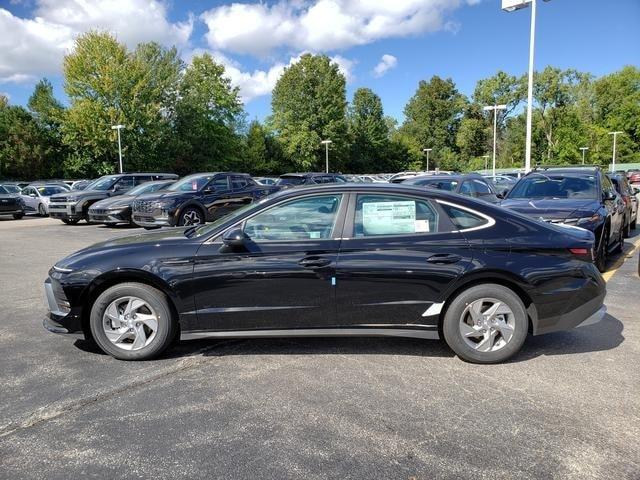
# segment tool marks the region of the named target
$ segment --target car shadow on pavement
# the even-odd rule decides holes
[[[608,313],[601,321],[595,324],[576,328],[572,330],[553,333],[537,336],[528,336],[520,353],[513,358],[510,362],[526,361],[542,355],[566,355],[611,350],[622,344],[625,338],[622,334],[624,327],[623,323]]]

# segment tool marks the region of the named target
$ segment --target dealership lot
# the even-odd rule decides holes
[[[46,310],[42,300],[42,283],[50,266],[63,256],[99,240],[141,232],[135,229],[86,225],[68,226],[50,219],[29,218],[19,221],[1,220],[0,319],[0,478],[75,478],[79,476],[181,478],[538,478],[637,478],[640,467],[640,329],[637,313],[640,306],[636,246],[640,237],[627,239],[624,256],[609,261],[607,306],[610,312],[603,322],[571,331],[528,339],[521,354],[507,364],[489,366],[471,365],[456,359],[443,342],[408,339],[300,339],[184,342],[160,360],[128,364],[96,352],[83,342],[47,334],[40,324]]]

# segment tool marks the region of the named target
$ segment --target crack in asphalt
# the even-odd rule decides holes
[[[246,341],[237,339],[219,343],[196,350],[189,357],[182,359],[176,364],[172,365],[153,375],[138,379],[115,388],[100,392],[74,400],[46,406],[38,409],[29,415],[24,420],[11,422],[0,427],[0,439],[18,432],[31,428],[40,424],[103,402],[115,397],[124,392],[137,390],[149,384],[169,376],[201,365],[209,361],[211,357],[223,357],[227,352],[221,352],[216,355],[207,354],[213,350],[233,346]]]

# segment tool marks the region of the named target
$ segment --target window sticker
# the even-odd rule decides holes
[[[415,233],[421,233],[428,232],[430,231],[429,227],[429,223],[428,220],[415,220]]]
[[[389,235],[396,234],[415,233],[416,229],[416,207],[414,201],[397,201],[393,202],[379,202],[363,203],[363,228],[365,233],[369,235]]]
[[[317,239],[321,238],[321,232],[317,231],[313,231],[309,232],[309,238],[312,239]]]

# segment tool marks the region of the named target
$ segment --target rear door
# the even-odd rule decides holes
[[[428,198],[394,194],[381,194],[359,193],[351,196],[336,273],[336,302],[338,323],[347,326],[423,325],[432,325],[442,306],[441,294],[471,266],[472,254],[469,245],[439,205]]]

